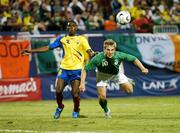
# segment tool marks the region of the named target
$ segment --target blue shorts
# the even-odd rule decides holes
[[[75,70],[67,70],[60,68],[59,72],[58,73],[57,78],[61,78],[62,79],[67,83],[72,82],[74,80],[80,80],[81,74],[81,69]]]

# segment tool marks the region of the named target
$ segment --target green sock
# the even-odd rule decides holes
[[[107,100],[105,99],[100,99],[99,102],[100,105],[104,110],[106,113],[108,111],[107,104]]]

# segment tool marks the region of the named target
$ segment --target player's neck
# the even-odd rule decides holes
[[[69,34],[69,36],[75,36],[75,34]]]

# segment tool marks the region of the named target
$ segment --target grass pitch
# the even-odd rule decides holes
[[[175,97],[136,97],[120,98],[108,99],[108,104],[112,112],[112,118],[106,120],[103,116],[103,112],[98,103],[98,99],[81,100],[81,116],[77,119],[73,119],[71,116],[73,107],[72,100],[64,100],[65,107],[63,111],[60,119],[56,120],[53,119],[53,114],[55,110],[56,106],[56,102],[54,101],[23,102],[0,103],[0,132],[13,132],[32,133],[36,132],[49,133],[85,133],[83,132],[90,133],[180,133],[180,95]]]

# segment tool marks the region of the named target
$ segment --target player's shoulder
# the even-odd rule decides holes
[[[93,57],[100,58],[104,56],[104,53],[103,52],[99,52]]]
[[[56,40],[61,40],[66,36],[60,35],[56,37]]]
[[[125,53],[120,51],[116,51],[115,54],[116,57],[122,57],[123,55],[123,57],[127,54]]]
[[[79,35],[83,38],[89,39],[88,38],[88,36],[86,35]]]
[[[116,55],[119,57],[125,57],[134,56],[128,53],[117,51]]]
[[[116,56],[117,55],[121,54],[123,53],[119,51],[115,51]]]
[[[80,34],[76,36],[81,39],[86,39],[87,41],[88,38],[89,37],[83,34]]]
[[[125,54],[126,53],[119,51],[114,52],[119,55]]]
[[[99,53],[95,55],[91,60],[94,62],[101,62],[105,57],[103,52],[97,52]]]

